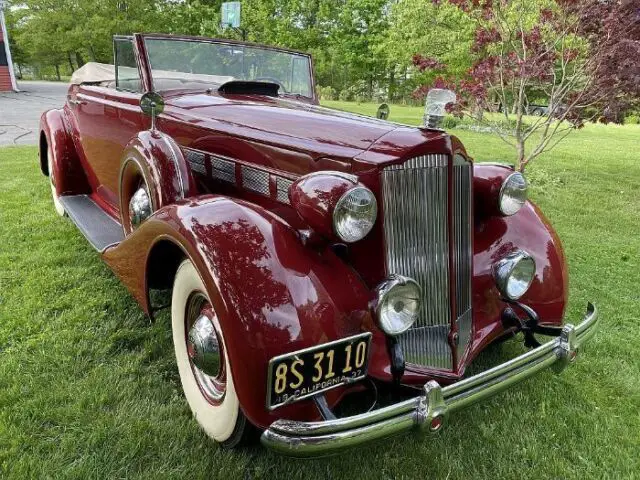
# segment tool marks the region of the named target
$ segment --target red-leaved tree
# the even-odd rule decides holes
[[[638,105],[640,90],[640,9],[638,0],[554,0],[532,2],[528,0],[448,0],[474,19],[476,26],[472,50],[474,63],[463,78],[452,78],[446,74],[447,66],[436,59],[416,54],[412,62],[421,71],[441,72],[431,84],[420,87],[414,94],[423,97],[430,88],[450,88],[458,94],[458,104],[449,107],[451,112],[458,115],[470,115],[514,148],[518,169],[522,170],[535,158],[554,147],[574,129],[582,126],[585,121],[600,117],[614,119],[627,108]],[[537,117],[528,117],[535,99],[546,104],[536,108]],[[437,5],[446,0],[433,0]],[[488,111],[494,115],[483,115]]]

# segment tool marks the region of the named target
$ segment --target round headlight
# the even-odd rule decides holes
[[[378,301],[376,309],[379,327],[386,333],[390,335],[397,335],[404,332],[410,328],[417,318],[421,307],[422,301],[421,288],[413,279],[398,275],[393,275],[378,287]]]
[[[521,251],[517,251],[510,254],[498,262],[495,269],[496,282],[499,290],[503,296],[512,300],[516,300],[526,293],[532,283],[536,269],[535,262],[531,256],[525,252]]]
[[[518,172],[514,172],[505,179],[501,187],[499,197],[499,208],[502,214],[508,216],[515,214],[522,208],[527,199],[527,184],[526,180],[522,174]]]
[[[368,188],[359,186],[351,189],[346,192],[341,196],[336,205],[333,212],[333,225],[336,235],[345,242],[355,242],[365,237],[371,230],[375,222],[377,214],[377,202],[375,196]]]

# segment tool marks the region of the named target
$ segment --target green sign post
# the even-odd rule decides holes
[[[239,28],[240,26],[241,4],[238,0],[233,2],[224,2],[221,7],[222,11],[222,28],[230,27],[233,28]]]

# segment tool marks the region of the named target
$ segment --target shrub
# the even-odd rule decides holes
[[[338,97],[340,101],[351,101],[353,98],[353,93],[347,88],[346,88],[341,91],[340,92]]]
[[[624,121],[624,124],[640,124],[640,115],[636,114],[635,114],[625,117]]]
[[[461,119],[457,118],[453,116],[448,115],[443,119],[441,127],[445,129],[449,129],[454,128],[461,124]]]
[[[337,96],[337,92],[336,91],[333,87],[329,86],[324,87],[320,86],[317,86],[316,90],[318,95],[320,99],[325,100],[336,100]]]

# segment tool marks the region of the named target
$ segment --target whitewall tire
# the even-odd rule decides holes
[[[55,181],[55,177],[53,171],[53,157],[51,149],[48,149],[47,154],[48,170],[49,176],[49,180],[54,207],[57,214],[63,217],[66,213],[63,206],[58,197],[56,189]]]
[[[174,281],[171,309],[173,338],[177,364],[184,394],[196,420],[208,436],[226,447],[233,447],[241,441],[248,423],[240,408],[239,400],[235,390],[231,368],[226,351],[226,346],[219,321],[214,311],[201,278],[190,260],[185,260],[179,265]],[[204,315],[215,330],[216,345],[220,344],[219,371],[209,376],[197,367],[194,358],[194,346],[189,335],[194,323]]]

